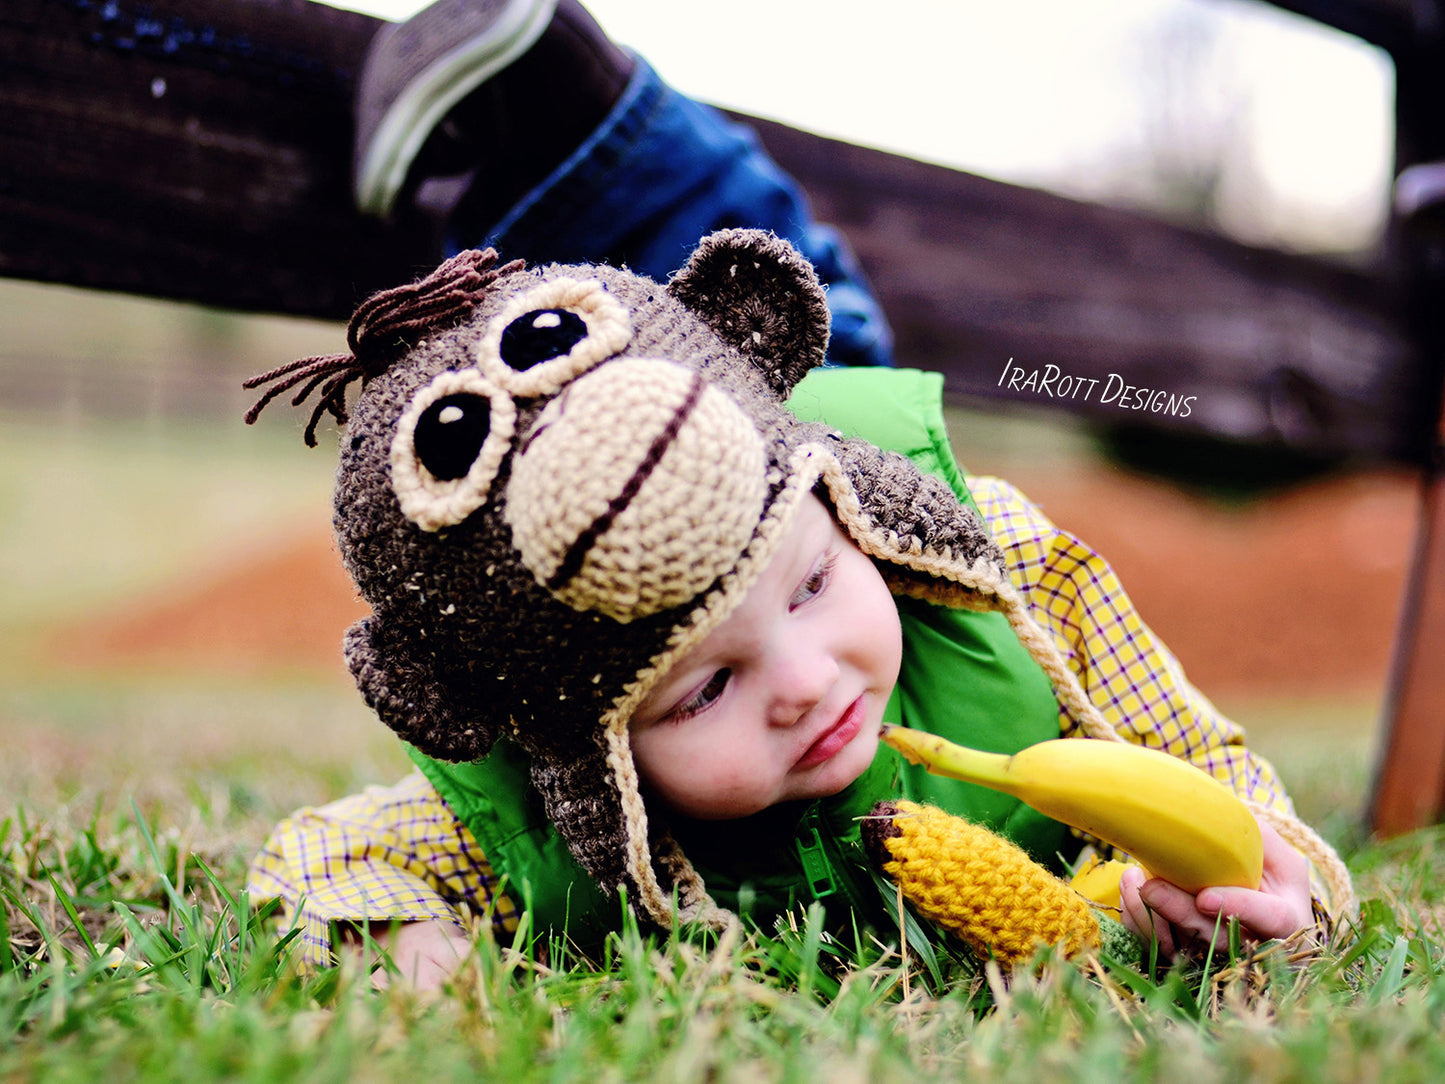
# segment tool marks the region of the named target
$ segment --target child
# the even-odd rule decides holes
[[[368,703],[407,743],[421,774],[283,823],[252,867],[250,892],[298,906],[308,960],[330,959],[331,928],[400,921],[388,944],[402,973],[423,986],[441,981],[465,947],[463,913],[482,913],[506,931],[524,908],[538,930],[563,930],[585,944],[617,921],[617,890],[645,923],[723,925],[814,900],[880,922],[879,868],[924,910],[939,890],[962,909],[940,920],[983,952],[1018,960],[1041,940],[1080,949],[1098,940],[1097,920],[1040,865],[1079,848],[1066,830],[1010,799],[909,768],[877,741],[884,720],[922,727],[974,746],[1011,751],[1059,733],[1156,745],[1201,765],[1253,801],[1265,820],[1266,874],[1260,891],[1211,887],[1193,898],[1161,882],[1125,881],[1125,921],[1173,947],[1212,935],[1218,915],[1236,916],[1250,937],[1285,937],[1313,921],[1308,865],[1268,824],[1305,847],[1329,880],[1335,907],[1348,907],[1348,879],[1328,848],[1294,819],[1270,767],[1249,753],[1132,613],[1107,568],[1000,483],[961,478],[937,420],[937,379],[875,368],[803,377],[824,358],[829,326],[822,290],[811,268],[787,243],[755,230],[710,235],[667,286],[607,266],[497,266],[493,253],[462,253],[424,281],[376,296],[352,319],[350,356],[307,360],[255,379],[274,384],[250,415],[286,388],[321,389],[307,436],[325,410],[346,421],[345,386],[364,380],[342,442],[334,520],[343,557],[373,613],[347,633],[346,658]],[[969,822],[999,831],[1028,850],[1031,859]],[[861,430],[907,456],[850,435]]]

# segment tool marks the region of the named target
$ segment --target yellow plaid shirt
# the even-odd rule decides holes
[[[1054,526],[1040,509],[999,479],[973,477],[968,483],[987,525],[1008,559],[1011,577],[1027,598],[1032,615],[1054,638],[1094,703],[1127,739],[1188,760],[1249,798],[1290,811],[1290,803],[1271,765],[1244,748],[1242,731],[1187,682],[1177,661],[1140,618],[1107,561],[1076,538]],[[375,787],[322,807],[302,809],[278,825],[251,867],[247,886],[253,901],[280,898],[301,926],[304,960],[313,966],[332,961],[332,924],[439,919],[464,929],[468,920],[490,921],[502,936],[515,929],[518,915],[474,838],[419,773],[413,773],[392,788]],[[1073,727],[1061,714],[1061,725],[1067,734]]]

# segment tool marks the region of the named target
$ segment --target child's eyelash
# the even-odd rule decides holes
[[[700,688],[664,716],[666,722],[673,724],[685,722],[711,707],[722,694],[731,678],[731,670],[723,669],[716,673]]]
[[[837,552],[830,552],[807,576],[793,596],[792,606],[798,606],[822,593],[830,582],[838,557]]]

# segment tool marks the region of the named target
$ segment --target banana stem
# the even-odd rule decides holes
[[[910,763],[921,764],[931,772],[983,786],[1017,796],[1018,783],[1009,772],[1012,757],[1003,754],[989,753],[960,746],[932,734],[917,730],[885,724],[880,733],[881,740],[904,756]]]

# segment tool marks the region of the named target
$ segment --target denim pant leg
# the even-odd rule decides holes
[[[684,263],[702,236],[722,227],[766,228],[790,240],[814,265],[826,286],[832,321],[829,362],[850,365],[892,365],[892,338],[890,329],[847,243],[833,230],[816,223],[796,184],[767,156],[750,130],[667,87],[640,58],[631,82],[609,116],[582,145],[489,231],[484,243],[496,247],[504,257],[520,256],[531,262],[604,262],[621,265],[663,282]],[[459,238],[458,248],[477,239]]]

